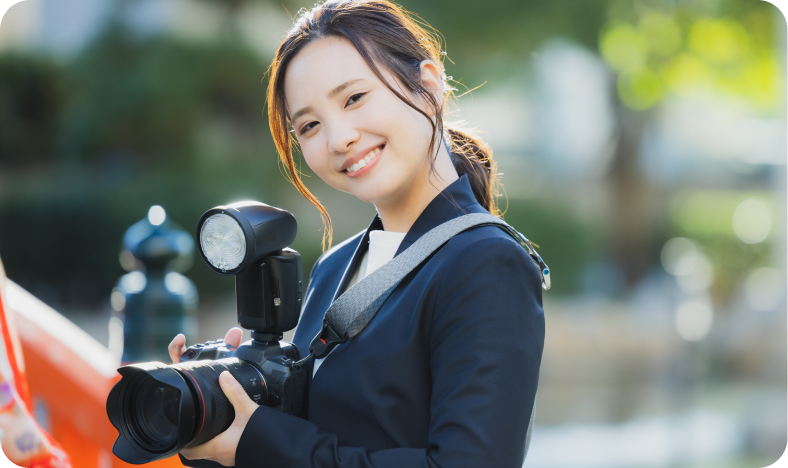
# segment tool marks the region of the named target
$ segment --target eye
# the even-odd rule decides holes
[[[314,121],[310,122],[309,122],[301,127],[299,131],[299,135],[301,135],[307,132],[316,126],[319,122]]]
[[[348,100],[346,104],[346,107],[356,103],[367,93],[356,93],[358,94],[351,95]]]

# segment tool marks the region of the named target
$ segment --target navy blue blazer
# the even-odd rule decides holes
[[[307,420],[294,417],[263,406],[256,410],[245,429],[236,452],[236,467],[340,468],[469,467],[521,468],[523,461],[526,434],[535,397],[544,340],[544,322],[540,273],[524,249],[499,227],[478,227],[457,235],[410,274],[397,287],[368,326],[359,335],[342,344],[328,356],[310,384]],[[319,330],[326,310],[346,287],[368,243],[369,231],[383,228],[377,215],[367,229],[324,253],[312,269],[302,316],[293,340],[304,355]],[[414,223],[396,253],[400,254],[430,229],[461,214],[486,212],[474,197],[467,176],[462,176],[433,200]]]

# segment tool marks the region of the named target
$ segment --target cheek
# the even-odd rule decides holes
[[[319,143],[317,142],[317,138],[313,138],[299,143],[300,149],[305,162],[312,171],[320,175],[324,172],[328,162],[327,155],[324,154],[325,152],[321,150]]]
[[[411,156],[414,146],[423,139],[421,135],[424,131],[424,125],[430,126],[423,117],[400,100],[392,93],[371,103],[375,105],[364,106],[356,117],[357,127],[369,133],[384,136],[392,146],[402,152],[401,156]]]
[[[329,185],[339,190],[343,190],[341,174],[331,169],[330,164],[330,156],[326,150],[326,146],[325,142],[319,142],[320,138],[313,138],[300,145],[302,155],[308,167],[322,180]]]

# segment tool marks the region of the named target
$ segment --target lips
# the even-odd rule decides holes
[[[358,153],[351,158],[347,160],[343,166],[342,172],[352,175],[360,171],[372,163],[384,149],[385,143]]]
[[[359,159],[355,157],[353,159],[359,160],[343,171],[345,175],[353,179],[358,177],[362,177],[374,169],[380,159],[385,151],[385,145],[381,145],[374,148],[368,152],[364,157]]]

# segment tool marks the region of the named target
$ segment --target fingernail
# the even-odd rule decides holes
[[[225,383],[231,383],[233,379],[229,371],[223,371],[219,377],[225,381]]]

